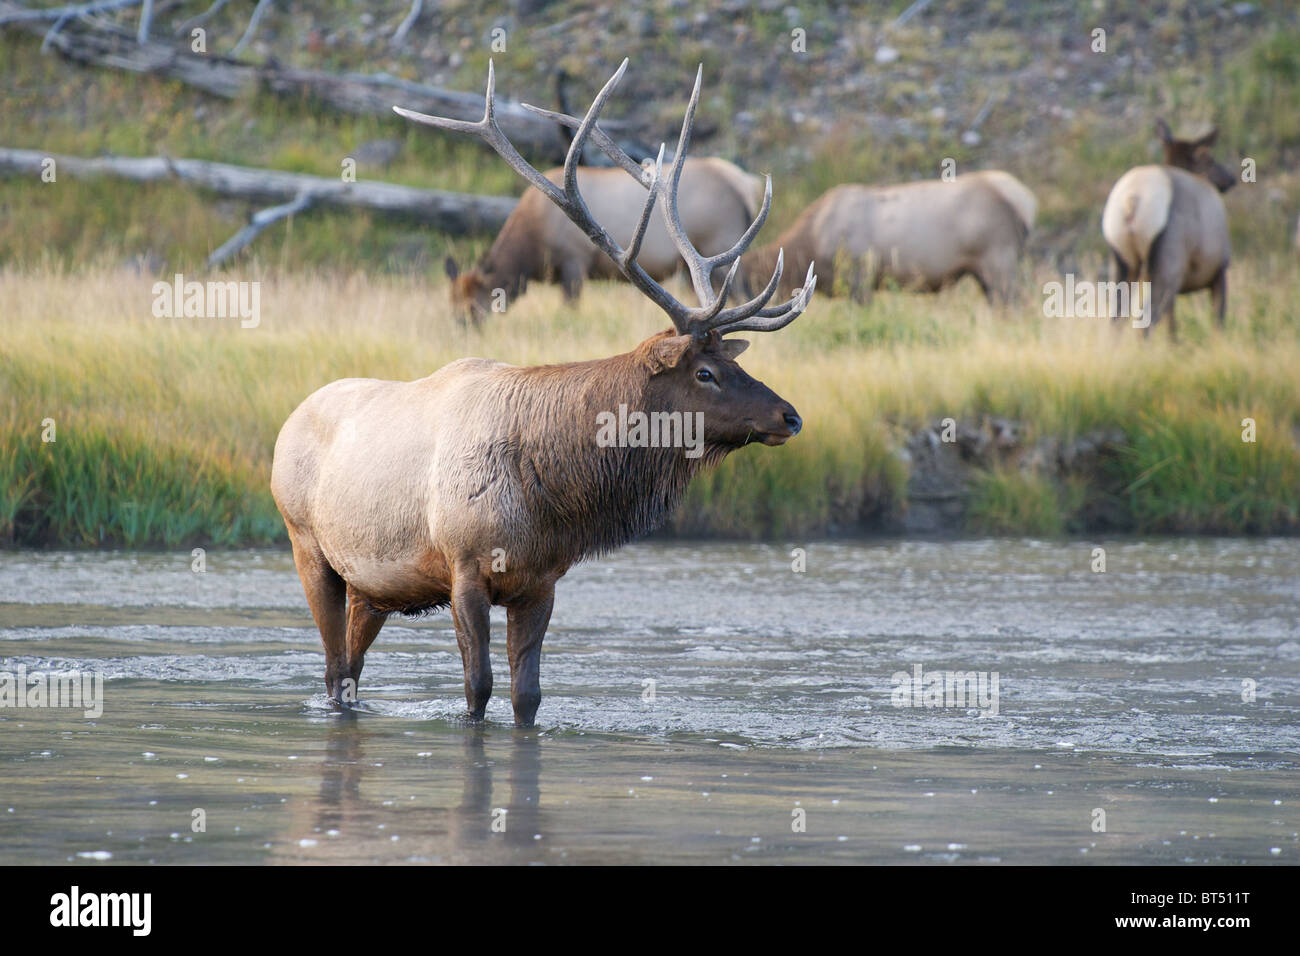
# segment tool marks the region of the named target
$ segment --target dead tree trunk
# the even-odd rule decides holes
[[[452,234],[497,232],[518,202],[514,198],[446,192],[373,181],[344,182],[334,178],[198,160],[161,157],[113,157],[85,158],[48,154],[38,150],[0,148],[0,174],[41,176],[53,159],[55,175],[76,178],[107,175],[138,182],[178,181],[226,196],[261,203],[290,203],[307,194],[312,204],[367,209],[383,214],[410,217]]]

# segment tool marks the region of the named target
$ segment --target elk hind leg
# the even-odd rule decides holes
[[[1175,301],[1182,283],[1181,267],[1176,262],[1177,256],[1162,254],[1162,246],[1166,233],[1161,233],[1152,244],[1148,254],[1148,264],[1152,302],[1151,327],[1167,317],[1168,321],[1170,340],[1176,341]],[[1149,334],[1150,326],[1143,331]]]
[[[549,623],[554,601],[554,589],[549,589],[545,594],[524,604],[512,605],[508,610],[508,626],[507,649],[511,672],[511,695],[516,727],[532,727],[541,700],[540,681],[540,656],[543,640]]]
[[[349,585],[346,592],[348,602],[346,636],[347,658],[347,668],[340,701],[344,703],[352,703],[356,701],[360,675],[364,666],[365,653],[376,638],[386,619],[386,615],[372,610],[367,599]]]
[[[477,562],[469,562],[456,569],[451,598],[451,611],[464,669],[464,687],[468,711],[467,716],[472,721],[482,721],[493,684],[489,652],[490,622],[490,597],[479,575]]]
[[[567,259],[560,268],[560,279],[564,297],[567,302],[576,301],[580,296],[586,276],[586,271],[582,264],[573,259]]]
[[[1227,285],[1227,267],[1225,266],[1217,275],[1210,286],[1212,308],[1214,313],[1217,326],[1222,329],[1225,325],[1226,313]]]
[[[346,589],[344,581],[329,564],[311,536],[289,530],[295,563],[313,618],[321,637],[326,657],[325,682],[328,696],[335,701],[340,700],[341,685],[347,670],[347,652],[345,640],[346,614]]]
[[[1015,299],[1017,270],[1017,260],[1015,251],[1008,248],[992,247],[982,256],[973,273],[983,292],[989,305],[1006,311]]]

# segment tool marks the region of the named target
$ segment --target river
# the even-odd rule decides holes
[[[560,585],[542,660],[543,702],[534,731],[511,727],[502,612],[493,612],[496,688],[485,727],[464,726],[461,664],[448,614],[389,621],[368,656],[357,710],[341,715],[323,697],[323,655],[287,551],[208,551],[199,572],[191,552],[0,552],[0,672],[100,676],[102,714],[73,708],[0,706],[0,863],[520,862],[525,863],[1292,863],[1300,859],[1300,539],[1022,540],[813,542],[778,545],[643,543],[573,569]]]

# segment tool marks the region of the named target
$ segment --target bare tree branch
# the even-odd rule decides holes
[[[217,0],[203,13],[188,19],[179,24],[175,29],[175,33],[179,35],[188,32],[191,28],[200,26],[209,20],[227,4],[230,0]]]
[[[394,47],[401,45],[407,34],[421,15],[423,7],[423,0],[414,0],[408,14],[390,39],[390,45]]]
[[[246,45],[255,33],[262,17],[271,4],[272,0],[258,0],[245,32],[231,52],[231,56],[238,57]]]
[[[148,42],[154,11],[154,4],[153,0],[143,0],[137,36],[137,42],[141,44]]]
[[[287,218],[310,207],[314,202],[315,196],[310,191],[300,193],[292,202],[261,210],[252,216],[249,224],[211,254],[207,260],[207,267],[214,268],[235,255],[247,246],[265,229],[279,220]]]
[[[46,53],[49,47],[62,27],[72,18],[72,14],[67,14],[57,19],[43,38],[40,50],[42,54]]]
[[[891,23],[892,28],[904,25],[908,22],[916,15],[924,11],[930,4],[932,0],[916,0],[911,4]]]

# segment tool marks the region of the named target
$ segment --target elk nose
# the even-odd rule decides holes
[[[801,429],[802,425],[802,419],[797,413],[792,410],[785,413],[783,417],[786,424],[791,430],[792,435],[797,435]]]

